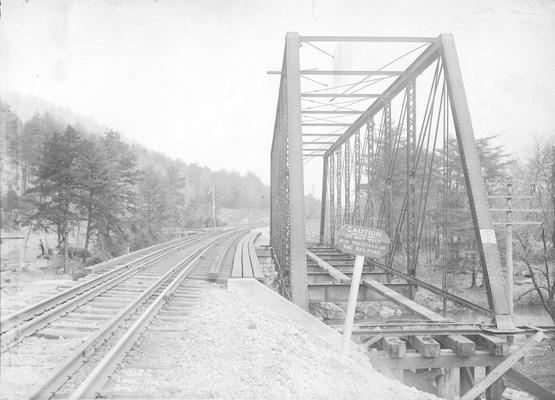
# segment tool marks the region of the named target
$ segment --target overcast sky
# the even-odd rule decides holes
[[[550,0],[464,0],[381,0],[325,1],[321,0],[261,1],[203,0],[87,1],[3,0],[0,24],[0,89],[38,96],[109,126],[144,145],[173,157],[219,169],[252,170],[269,183],[269,157],[279,78],[265,74],[267,70],[280,69],[285,31],[297,31],[305,35],[380,35],[435,36],[442,32],[454,32],[477,137],[500,134],[510,150],[521,152],[532,144],[535,135],[555,135],[555,2]]]

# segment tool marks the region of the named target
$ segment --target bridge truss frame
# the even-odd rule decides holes
[[[305,222],[304,186],[301,121],[299,42],[299,34],[287,33],[284,53],[271,155],[271,223],[270,242],[277,267],[280,293],[289,298],[302,309],[308,309]]]
[[[381,111],[385,124],[385,149],[391,149],[387,141],[391,139],[391,101],[402,92],[406,93],[406,113],[408,150],[407,165],[409,175],[415,152],[414,134],[416,129],[415,80],[436,61],[441,60],[450,111],[461,158],[467,195],[490,309],[499,330],[513,327],[500,257],[487,202],[487,198],[471,119],[453,36],[445,33],[432,38],[300,36],[291,32],[287,34],[282,68],[279,95],[271,155],[271,242],[282,285],[282,292],[302,308],[308,309],[307,282],[303,157],[323,157],[320,239],[322,243],[328,238],[333,244],[335,231],[344,223],[365,223],[361,208],[361,172],[362,168],[360,130],[374,131],[374,115]],[[328,71],[300,70],[300,46],[305,43],[313,47],[316,42],[421,42],[426,46],[408,67],[401,71]],[[337,93],[335,97],[370,97],[376,99],[351,123],[305,123],[301,119],[305,112],[301,107],[301,97],[322,96],[316,93],[301,93],[301,76],[333,74],[342,75],[370,75],[389,75],[397,78],[380,94]],[[406,277],[417,285],[415,258],[418,252],[415,225],[414,188],[408,179],[407,187],[407,266]],[[319,136],[303,134],[302,126],[342,126],[347,129],[341,134],[323,135],[335,139],[329,142],[303,142],[303,136]],[[391,234],[395,227],[390,210],[385,211],[385,228]],[[350,172],[354,173],[354,200],[351,207]],[[396,273],[387,257],[384,266],[388,272]],[[326,148],[310,147],[310,143],[329,144]],[[391,155],[386,151],[384,155],[385,163],[389,162]],[[346,184],[343,200],[339,188]],[[391,182],[386,181],[384,189],[386,193]],[[440,297],[446,288],[438,289]],[[340,207],[344,199],[346,208]],[[350,149],[352,137],[354,148]]]

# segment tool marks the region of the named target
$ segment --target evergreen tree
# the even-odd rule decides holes
[[[165,193],[165,187],[163,184],[163,176],[152,167],[148,167],[143,170],[143,178],[138,186],[138,192],[139,198],[138,205],[138,209],[134,219],[134,229],[137,235],[133,247],[138,248],[154,242],[160,238],[164,220],[163,215],[167,214],[167,204],[164,199]]]
[[[185,214],[185,196],[184,191],[186,184],[186,179],[176,166],[171,166],[166,169],[166,174],[164,178],[164,184],[166,192],[166,195],[164,199],[166,203],[165,209],[167,214],[163,216],[163,220],[166,221],[166,226],[177,229],[183,226]]]
[[[36,204],[36,210],[30,218],[35,221],[35,225],[42,226],[46,229],[53,229],[57,234],[57,239],[60,256],[60,266],[66,274],[68,270],[67,258],[68,254],[69,226],[73,222],[79,222],[80,216],[77,208],[81,201],[83,188],[82,184],[84,173],[80,157],[83,149],[82,136],[69,125],[63,133],[55,133],[47,139],[38,166],[35,187],[29,191],[39,194]]]
[[[28,121],[23,126],[19,141],[19,163],[21,171],[21,193],[25,194],[29,182],[28,175],[35,175],[33,170],[38,164],[45,139],[54,132],[63,130],[63,125],[53,117],[46,113],[41,116],[37,113]]]
[[[117,132],[108,131],[102,140],[88,139],[84,140],[84,150],[82,156],[83,167],[86,172],[83,184],[86,193],[83,197],[81,207],[86,219],[85,250],[84,254],[88,254],[91,237],[95,232],[100,240],[100,245],[105,251],[114,252],[120,243],[119,237],[127,231],[129,214],[135,211],[136,203],[136,196],[134,187],[139,180],[140,174],[136,169],[136,158]]]

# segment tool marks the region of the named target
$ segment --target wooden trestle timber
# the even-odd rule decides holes
[[[356,323],[352,338],[367,349],[370,360],[376,369],[393,376],[405,383],[448,399],[455,399],[455,388],[459,388],[461,399],[474,399],[484,391],[488,400],[499,400],[504,389],[503,378],[507,378],[524,390],[541,399],[555,399],[554,394],[512,368],[525,354],[525,352],[545,337],[544,332],[529,327],[510,332],[500,332],[494,324],[458,323],[443,317],[403,295],[408,284],[387,284],[384,272],[375,271],[372,265],[366,263],[362,280],[360,300],[391,301],[415,315],[415,319],[380,323]],[[346,301],[352,272],[352,258],[333,248],[320,245],[311,247],[307,250],[309,293],[309,302],[324,301],[338,301],[336,297]],[[531,335],[522,347],[511,346],[514,333]],[[485,377],[478,382],[474,381],[476,368],[485,368]],[[313,277],[327,275],[327,280]],[[334,325],[337,330],[342,331],[342,325]]]

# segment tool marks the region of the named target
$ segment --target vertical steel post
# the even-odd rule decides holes
[[[366,226],[375,226],[374,215],[374,188],[372,176],[374,173],[374,167],[373,165],[375,148],[374,125],[373,118],[370,118],[366,125],[367,133],[366,131],[367,147],[368,152],[367,155],[367,197],[363,220],[363,224]]]
[[[513,252],[512,241],[513,235],[512,222],[512,177],[508,177],[506,183],[506,199],[507,213],[506,236],[506,274],[507,292],[509,299],[510,314],[513,315],[513,273],[514,269],[513,264]]]
[[[391,104],[389,101],[385,106],[383,111],[384,113],[384,126],[383,130],[384,140],[384,194],[383,198],[384,204],[383,203],[384,211],[384,224],[385,230],[390,238],[394,238],[394,233],[392,227],[391,202],[391,188],[390,173],[392,168],[393,144],[391,116]],[[385,260],[389,260],[387,256]]]
[[[280,294],[289,298],[288,269],[288,241],[284,234],[284,229],[288,211],[288,183],[286,179],[285,168],[288,163],[286,157],[286,100],[285,96],[286,84],[286,75],[283,73],[280,80],[279,92],[273,136],[271,151],[271,209],[270,244],[275,257],[279,283],[278,287]],[[285,73],[285,53],[281,70]]]
[[[286,64],[287,86],[287,132],[289,153],[290,209],[290,257],[291,291],[292,299],[295,304],[304,310],[308,310],[306,251],[305,238],[305,212],[303,166],[301,119],[300,72],[299,50],[300,46],[298,33],[288,32],[286,36]]]
[[[454,122],[455,130],[464,172],[468,197],[475,229],[478,248],[486,284],[489,305],[495,313],[496,324],[500,328],[512,328],[513,324],[510,315],[509,300],[506,291],[505,279],[502,272],[500,255],[489,211],[484,183],[482,178],[480,163],[469,110],[456,50],[452,34],[441,34],[440,38],[442,45],[442,55]]]
[[[357,225],[360,223],[360,200],[361,190],[360,186],[361,178],[361,155],[360,134],[360,130],[355,133],[354,147],[355,165],[354,171],[355,173],[355,195],[353,211],[352,219],[351,222]]]
[[[390,238],[394,237],[392,218],[392,207],[391,188],[390,171],[393,167],[392,156],[393,158],[393,139],[392,132],[391,109],[391,102],[388,102],[384,107],[384,171],[384,195],[383,200],[384,220],[385,230]],[[390,248],[385,257],[385,262],[387,266],[391,266],[393,261],[393,249]],[[386,276],[387,283],[391,282],[392,275],[389,272]]]
[[[328,176],[329,157],[327,156],[323,158],[322,186],[321,198],[320,235],[320,244],[323,244],[325,241],[325,236],[326,214],[327,189]]]
[[[336,224],[335,217],[335,155],[333,152],[329,157],[329,163],[330,168],[329,175],[329,180],[330,201],[329,210],[330,218],[329,216],[330,226],[330,241],[332,245],[335,243],[335,222]]]
[[[344,148],[345,148],[345,211],[344,220],[347,225],[350,221],[350,189],[351,173],[350,175],[351,168],[350,145],[350,140],[346,140]]]
[[[341,147],[339,147],[336,152],[337,160],[336,166],[337,186],[336,185],[337,191],[337,212],[336,216],[337,220],[336,225],[336,229],[341,228],[342,224],[342,166]]]
[[[406,215],[407,221],[406,225],[407,233],[407,274],[414,277],[416,274],[417,235],[416,218],[416,200],[415,185],[416,179],[415,175],[416,153],[416,121],[415,90],[415,81],[412,81],[407,87],[406,93],[407,115],[407,211]],[[412,285],[409,290],[409,297],[414,300],[414,289]]]
[[[449,153],[449,136],[448,99],[442,104],[444,118],[443,119],[444,124],[443,135],[443,176],[444,180],[443,185],[443,201],[444,205],[443,226],[443,265],[444,263],[442,282],[442,290],[445,292],[447,288],[448,259],[447,254],[449,239],[449,231],[448,227],[449,219]],[[444,317],[446,317],[447,311],[447,300],[444,296],[442,299],[442,312]],[[446,91],[446,83],[444,82],[444,88]]]

